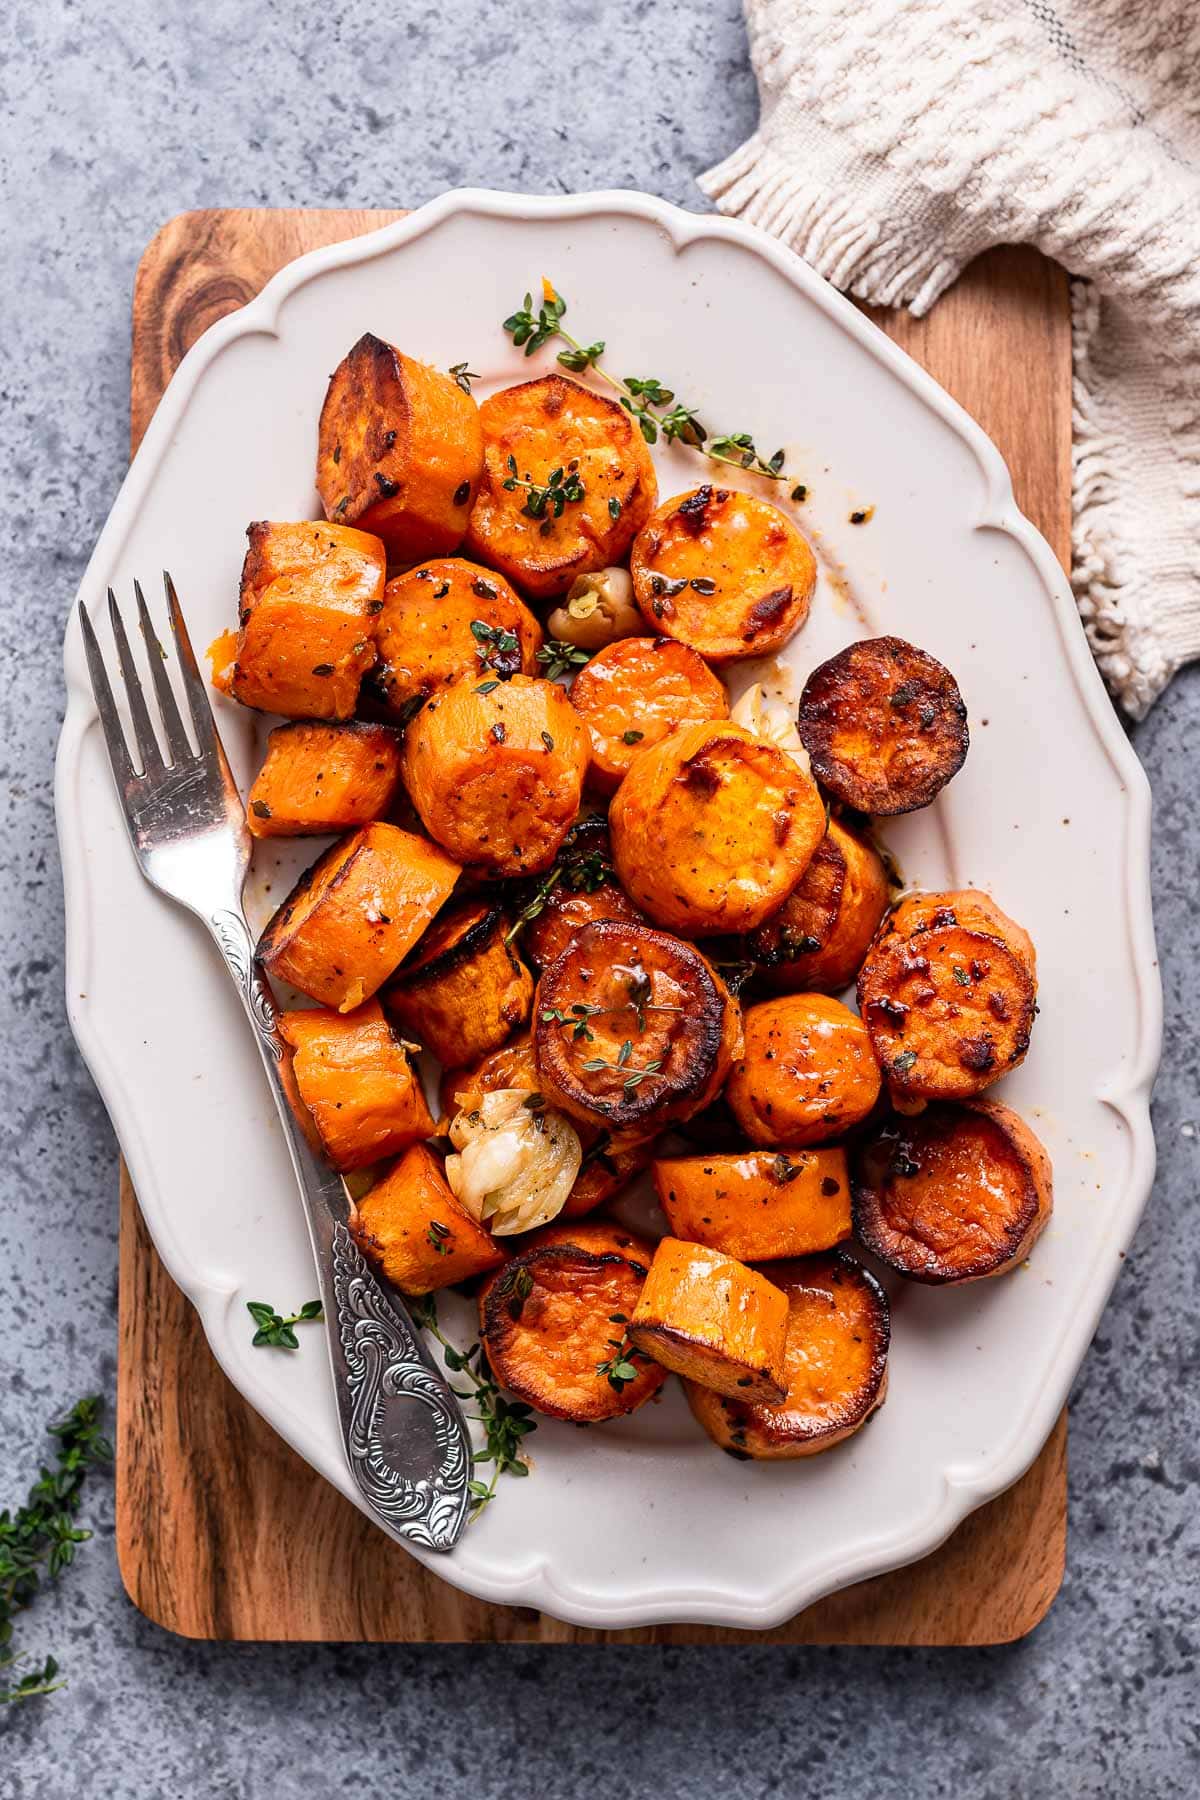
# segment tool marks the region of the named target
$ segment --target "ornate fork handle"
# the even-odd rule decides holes
[[[252,939],[240,910],[223,909],[206,920],[235,981],[258,1044],[276,1102],[303,1200],[321,1285],[340,1424],[351,1471],[375,1518],[392,1535],[441,1552],[452,1548],[465,1523],[472,1452],[465,1424],[444,1380],[432,1366],[407,1315],[387,1297],[349,1232],[350,1205],[342,1179],[313,1152],[294,1112],[284,1044],[278,1030],[273,1002],[259,971]]]

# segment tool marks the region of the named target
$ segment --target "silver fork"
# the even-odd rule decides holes
[[[293,1109],[288,1060],[241,904],[251,845],[242,803],[231,774],[170,575],[164,573],[167,606],[180,674],[200,750],[192,750],[140,584],[133,583],[167,754],[160,747],[113,590],[108,590],[109,614],[141,769],[135,768],[96,635],[82,601],[78,609],[92,686],[132,847],[146,881],[202,919],[220,950],[249,1018],[274,1095],[302,1197],[320,1279],[340,1425],[350,1470],[371,1516],[389,1535],[441,1551],[452,1549],[466,1521],[472,1455],[465,1422],[447,1383],[430,1361],[406,1313],[386,1296],[348,1231],[350,1205],[343,1181],[311,1148]]]

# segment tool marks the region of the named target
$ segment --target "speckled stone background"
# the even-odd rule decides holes
[[[12,0],[0,45],[0,477],[4,586],[0,615],[0,970],[0,1506],[17,1502],[36,1469],[45,1418],[85,1390],[113,1392],[116,1319],[116,1143],[65,1026],[51,779],[61,705],[60,634],[68,602],[122,477],[127,456],[129,297],[139,251],[165,217],[195,205],[412,205],[460,182],[554,192],[627,184],[699,207],[693,176],[743,139],[756,120],[756,95],[736,0],[430,5],[264,0]],[[507,1796],[778,1794],[987,1797],[1194,1795],[1200,1787],[1197,1639],[1200,1462],[1195,1015],[1200,1004],[1195,751],[1200,720],[1200,675],[1183,675],[1134,737],[1157,796],[1154,881],[1167,996],[1166,1061],[1155,1104],[1161,1171],[1148,1216],[1072,1398],[1069,1576],[1051,1616],[1027,1642],[985,1652],[238,1647],[181,1642],[146,1622],[125,1599],[112,1550],[112,1486],[99,1479],[86,1504],[97,1534],[67,1581],[24,1620],[21,1641],[64,1662],[69,1690],[0,1717],[2,1800],[373,1794]]]

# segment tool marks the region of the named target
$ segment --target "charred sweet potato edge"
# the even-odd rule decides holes
[[[484,909],[459,937],[427,960],[401,965],[396,978],[398,984],[410,989],[441,978],[464,962],[471,959],[490,944],[497,933],[506,926],[507,918],[502,907],[482,901],[473,902]],[[435,919],[430,929],[435,929],[439,921]],[[472,902],[463,901],[464,907]],[[417,945],[418,956],[422,947]]]
[[[855,1238],[873,1255],[907,1279],[928,1286],[956,1286],[1005,1274],[1025,1259],[1048,1222],[1053,1212],[1053,1175],[1050,1160],[1043,1145],[1021,1117],[997,1102],[969,1099],[934,1101],[929,1109],[957,1110],[983,1118],[1001,1136],[1003,1156],[1022,1174],[1024,1191],[1021,1209],[994,1252],[960,1268],[943,1265],[945,1272],[915,1266],[915,1260],[905,1259],[879,1230],[880,1190],[862,1177],[866,1153],[886,1132],[896,1128],[897,1117],[888,1117],[860,1137],[851,1159],[851,1204]],[[919,1138],[922,1115],[901,1120]]]
[[[952,671],[920,647],[892,635],[853,642],[815,668],[806,681],[797,712],[797,729],[808,753],[813,775],[825,788],[845,804],[868,815],[897,816],[927,807],[962,767],[968,753],[970,740],[967,709]],[[875,788],[864,780],[854,765],[831,753],[832,724],[824,713],[855,664],[863,660],[863,653],[893,654],[897,647],[921,661],[938,681],[938,702],[943,714],[940,734],[944,740],[929,757],[921,757],[920,774],[907,770],[902,790],[895,797],[897,803],[880,806]]]
[[[586,926],[541,974],[534,1002],[535,1015],[558,1002],[554,984],[568,973],[571,958],[579,955],[579,938],[585,932],[609,937],[634,933],[670,938],[683,954],[680,959],[694,969],[703,988],[701,1025],[702,1036],[688,1074],[640,1085],[623,1100],[607,1102],[603,1118],[608,1129],[624,1130],[653,1115],[664,1113],[671,1103],[687,1099],[705,1087],[718,1063],[724,1037],[726,1000],[704,956],[691,942],[651,926],[643,926],[620,920],[597,920]],[[534,1037],[539,1066],[545,1060],[550,1075],[560,1092],[591,1112],[596,1104],[590,1090],[576,1080],[566,1032],[538,1033],[535,1024]]]
[[[523,1301],[519,1292],[520,1277],[541,1261],[593,1269],[624,1264],[635,1277],[646,1275],[643,1263],[616,1250],[591,1250],[577,1243],[562,1241],[545,1243],[534,1242],[512,1259],[487,1285],[480,1295],[480,1337],[494,1375],[501,1386],[545,1415],[577,1423],[605,1420],[635,1410],[661,1386],[667,1375],[666,1369],[647,1360],[639,1369],[639,1385],[647,1390],[623,1405],[618,1390],[607,1396],[603,1387],[597,1386],[598,1405],[585,1412],[579,1408],[555,1405],[555,1395],[540,1371],[538,1383],[524,1381],[521,1370],[514,1371],[507,1349],[520,1326]],[[651,1384],[642,1379],[644,1375],[656,1377]]]

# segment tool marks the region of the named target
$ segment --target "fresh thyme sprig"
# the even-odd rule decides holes
[[[787,481],[782,448],[768,457],[759,452],[750,433],[711,435],[698,417],[696,410],[677,402],[675,392],[655,377],[614,377],[599,361],[607,348],[603,339],[584,346],[561,323],[568,306],[564,297],[543,276],[541,305],[535,314],[532,293],[525,294],[523,306],[504,320],[502,328],[529,357],[552,338],[561,338],[567,347],[557,352],[558,364],[577,374],[592,371],[616,390],[621,405],[635,418],[645,442],[653,445],[661,435],[667,443],[676,441],[699,451],[713,462],[751,471],[773,481]]]
[[[574,855],[567,849],[543,878],[505,937],[506,944],[512,942],[526,924],[530,923],[543,912],[552,892],[562,882],[574,892],[595,892],[614,874],[612,865],[598,850]]]
[[[469,369],[468,362],[464,361],[450,366],[449,373],[463,392],[469,396],[472,391],[471,384],[473,380],[480,378],[478,373]]]
[[[555,520],[562,517],[567,503],[576,504],[582,502],[586,492],[575,463],[553,469],[544,484],[534,483],[528,470],[523,478],[519,474],[515,457],[510,454],[507,459],[508,477],[501,485],[507,492],[522,488],[527,489],[527,496],[521,511],[528,516],[541,521],[540,530],[542,535],[548,534]]]
[[[323,1317],[322,1302],[317,1299],[306,1303],[294,1314],[285,1319],[267,1303],[253,1302],[247,1303],[247,1308],[255,1322],[257,1328],[251,1344],[256,1347],[270,1346],[294,1350],[300,1346],[294,1328],[296,1324],[318,1321]]]
[[[590,1058],[581,1065],[586,1072],[596,1072],[607,1069],[619,1073],[629,1067],[633,1050],[632,1039],[623,1042],[615,1062],[599,1057]],[[645,1079],[659,1073],[662,1068],[662,1057],[630,1070],[623,1084],[625,1096],[628,1100]]]
[[[24,1700],[50,1694],[65,1685],[58,1679],[59,1665],[52,1655],[30,1668],[28,1655],[12,1651],[13,1618],[31,1604],[44,1579],[52,1581],[73,1562],[78,1546],[93,1534],[75,1523],[82,1486],[88,1470],[111,1460],[112,1450],[100,1431],[103,1403],[98,1396],[79,1400],[67,1415],[47,1428],[58,1441],[55,1469],[43,1467],[22,1508],[0,1511],[0,1702]],[[24,1666],[25,1672],[14,1678],[16,1670]]]
[[[481,619],[473,619],[470,623],[470,630],[476,641],[476,655],[480,660],[481,668],[491,669],[504,679],[508,679],[520,667],[520,642],[517,634],[502,627],[491,625]]]
[[[647,1361],[646,1355],[632,1345],[627,1334],[619,1338],[610,1338],[607,1343],[614,1353],[612,1357],[596,1364],[596,1373],[605,1376],[615,1391],[619,1393],[630,1383],[636,1379],[638,1372],[635,1366],[635,1359]],[[611,1322],[622,1325],[628,1324],[626,1315],[617,1313],[609,1316]]]
[[[537,651],[537,660],[541,667],[542,677],[547,680],[554,680],[583,666],[590,660],[590,652],[564,641],[551,638]]]
[[[473,1464],[478,1467],[492,1465],[490,1480],[472,1479],[467,1488],[475,1502],[471,1516],[476,1519],[495,1495],[500,1474],[524,1478],[531,1472],[523,1453],[523,1439],[537,1427],[527,1403],[505,1400],[494,1380],[482,1345],[476,1342],[464,1353],[450,1343],[440,1329],[435,1298],[432,1294],[408,1302],[414,1321],[431,1334],[441,1347],[445,1364],[452,1373],[462,1375],[470,1384],[469,1389],[452,1388],[458,1398],[475,1402],[478,1411],[466,1416],[484,1428],[485,1449],[473,1452]],[[515,1267],[501,1277],[501,1292],[506,1281],[511,1292],[510,1309],[516,1304],[516,1318],[533,1284],[526,1271]],[[524,1295],[517,1290],[522,1275],[529,1284]]]
[[[572,1038],[593,1041],[594,1035],[589,1026],[589,1021],[604,1009],[581,1002],[572,1004],[568,1012],[552,1007],[545,1007],[541,1010],[540,1019],[546,1023],[556,1022],[571,1029]]]

